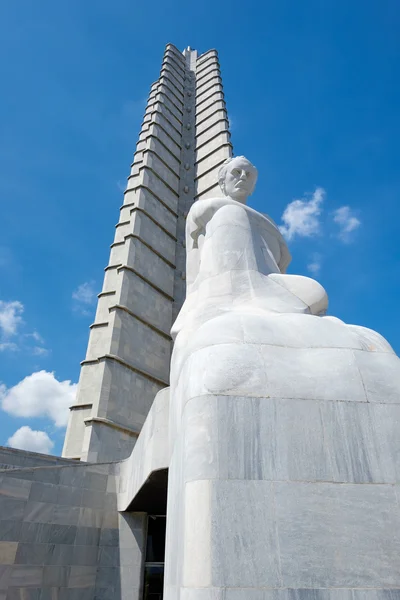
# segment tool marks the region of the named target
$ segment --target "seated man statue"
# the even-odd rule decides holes
[[[229,390],[233,393],[241,379],[239,390],[245,391],[247,377],[259,369],[268,377],[268,363],[265,356],[260,364],[263,345],[299,349],[348,349],[354,363],[353,350],[394,354],[388,342],[375,332],[364,327],[347,325],[335,317],[325,317],[329,299],[324,289],[317,281],[308,277],[285,274],[291,257],[284,239],[272,219],[245,205],[248,197],[253,193],[257,178],[257,170],[244,156],[227,159],[219,171],[219,184],[226,197],[207,199],[194,203],[187,217],[186,236],[187,260],[187,293],[185,302],[171,332],[175,341],[171,375],[173,388],[179,385],[181,370],[188,359],[197,353],[196,370],[200,369],[200,356],[205,373],[197,384],[206,385],[212,373],[212,390],[216,393]],[[213,367],[210,372],[206,366],[211,362]],[[326,377],[323,369],[318,379]],[[295,353],[298,361],[302,353]],[[293,369],[296,361],[290,363]],[[195,377],[191,370],[191,380]]]

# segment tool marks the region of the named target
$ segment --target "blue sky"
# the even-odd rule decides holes
[[[157,78],[165,44],[170,41],[182,49],[189,44],[201,53],[215,46],[219,53],[235,152],[249,157],[259,169],[259,181],[250,205],[269,214],[286,229],[293,258],[289,272],[313,275],[328,289],[331,315],[378,330],[400,353],[400,326],[397,312],[400,293],[400,155],[397,143],[400,137],[400,9],[397,1],[255,1],[226,3],[204,0],[200,3],[154,0],[146,16],[147,3],[124,0],[69,0],[65,2],[20,0],[0,3],[0,376],[1,387],[0,445],[13,436],[14,443],[59,454],[64,434],[62,408],[69,405],[74,393],[95,309],[95,295],[99,292],[130,165],[150,84]]]

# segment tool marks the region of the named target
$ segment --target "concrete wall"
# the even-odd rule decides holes
[[[0,462],[4,468],[0,472],[0,600],[89,600],[122,599],[137,600],[141,597],[142,561],[146,531],[146,515],[142,513],[117,513],[118,464],[89,465],[21,451],[0,449]]]

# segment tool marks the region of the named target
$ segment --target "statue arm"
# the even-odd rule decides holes
[[[205,233],[206,227],[208,223],[219,209],[229,203],[226,198],[217,198],[211,199],[201,200],[194,203],[189,212],[186,225],[186,242],[188,250],[199,247],[199,236]]]

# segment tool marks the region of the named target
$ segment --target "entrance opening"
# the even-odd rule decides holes
[[[162,600],[163,596],[164,568],[165,552],[166,519],[166,515],[148,515],[146,554],[144,572],[144,600]]]

